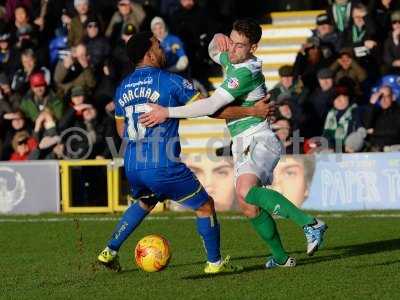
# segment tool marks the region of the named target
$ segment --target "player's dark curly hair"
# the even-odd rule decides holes
[[[252,44],[256,44],[260,41],[262,34],[262,28],[255,20],[248,18],[244,19],[241,19],[234,22],[233,26],[233,30],[234,30],[248,38],[250,43]]]
[[[127,53],[130,60],[133,64],[135,66],[143,59],[147,51],[151,48],[152,44],[151,39],[153,37],[153,33],[152,32],[144,31],[145,32],[140,32],[130,38],[127,43],[126,48]]]

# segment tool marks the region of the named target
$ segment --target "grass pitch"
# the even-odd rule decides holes
[[[201,241],[197,235],[193,215],[166,213],[152,216],[142,224],[121,249],[120,255],[123,271],[119,274],[96,270],[92,265],[99,251],[103,248],[115,225],[119,216],[101,215],[58,216],[50,215],[31,217],[0,216],[0,243],[2,247],[0,259],[0,299],[7,299],[220,299],[399,299],[400,292],[400,212],[381,213],[344,213],[340,215],[325,214],[321,216],[329,225],[325,246],[312,257],[307,257],[305,253],[305,239],[300,229],[287,220],[278,220],[278,225],[284,245],[291,254],[297,258],[298,266],[292,269],[265,270],[263,266],[269,252],[245,219],[231,214],[219,214],[222,231],[222,253],[231,255],[234,263],[244,265],[244,273],[208,277],[203,274],[204,254]],[[157,273],[144,273],[137,268],[134,262],[133,250],[137,241],[143,236],[152,233],[161,234],[169,240],[172,248],[172,259],[167,269]]]

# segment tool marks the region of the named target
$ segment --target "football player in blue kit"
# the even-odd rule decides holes
[[[171,119],[155,128],[146,128],[137,120],[140,114],[148,111],[147,103],[157,103],[168,107],[184,105],[197,96],[197,92],[189,81],[177,75],[161,70],[165,63],[165,56],[158,40],[149,32],[142,32],[132,37],[127,44],[127,52],[135,67],[134,72],[127,76],[116,90],[115,101],[115,114],[117,130],[120,136],[128,140],[124,158],[125,171],[131,188],[131,194],[136,201],[126,210],[116,227],[106,247],[98,256],[98,262],[117,272],[121,269],[118,258],[118,251],[123,243],[149,213],[157,203],[166,199],[171,199],[195,211],[198,232],[202,239],[207,253],[207,261],[204,272],[212,274],[217,273],[239,271],[243,268],[230,264],[229,258],[222,260],[220,252],[220,228],[216,216],[213,200],[206,192],[194,174],[179,159],[181,149],[178,135],[179,119]]]

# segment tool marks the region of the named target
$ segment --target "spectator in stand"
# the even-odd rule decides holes
[[[8,76],[12,76],[16,72],[19,67],[19,61],[18,52],[14,50],[12,46],[11,35],[7,25],[3,23],[0,23],[0,71],[5,72]]]
[[[133,66],[126,52],[126,44],[129,39],[137,32],[133,24],[129,24],[124,25],[121,38],[117,41],[115,46],[112,51],[111,64],[112,69],[115,73],[116,81],[118,82],[127,75],[133,70]]]
[[[180,0],[180,6],[174,13],[169,20],[170,30],[181,39],[184,45],[190,64],[191,77],[198,79],[202,84],[206,84],[208,81],[208,62],[210,61],[208,53],[208,45],[213,33],[217,31],[217,27],[214,20],[199,7],[196,0]]]
[[[12,144],[12,140],[14,136],[17,132],[25,131],[32,132],[32,130],[29,122],[25,119],[23,115],[19,110],[15,112],[7,113],[2,116],[5,121],[3,125],[5,129],[3,143],[3,152],[0,158],[2,160],[9,160],[10,157],[13,151]]]
[[[391,14],[392,30],[386,40],[385,39],[383,58],[385,66],[385,73],[390,74],[400,74],[400,11],[396,11]]]
[[[31,137],[27,131],[23,131],[21,132],[17,132],[13,138],[12,141],[12,146],[14,151],[11,155],[10,160],[13,161],[21,161],[28,160],[28,157],[31,152],[37,147],[37,142],[32,136]]]
[[[288,96],[293,102],[295,106],[300,106],[304,101],[307,94],[307,89],[304,89],[303,83],[294,76],[294,67],[287,65],[283,65],[285,66],[280,67],[278,71],[280,77],[279,81],[270,92],[271,96],[271,101],[278,101],[278,97],[282,95],[282,96]]]
[[[332,70],[328,68],[325,68],[320,70],[317,74],[318,81],[319,85],[311,94],[303,106],[303,110],[304,122],[301,126],[301,135],[306,138],[309,138],[322,135],[325,120],[327,115],[329,111],[332,107],[335,94],[333,79],[334,74]]]
[[[354,84],[354,89],[356,96],[361,97],[362,95],[362,85],[364,81],[367,77],[367,73],[353,58],[353,50],[350,48],[343,48],[340,52],[337,61],[333,63],[330,67],[333,71],[335,75],[335,83],[338,83],[344,79],[349,80]]]
[[[49,41],[49,45],[50,65],[52,70],[54,70],[54,68],[58,61],[63,59],[70,52],[70,48],[68,46],[68,42],[67,31],[65,27],[61,26],[55,30],[55,37]]]
[[[281,142],[284,148],[284,154],[293,154],[293,150],[292,131],[291,124],[290,120],[284,117],[278,117],[272,125],[272,129]]]
[[[323,59],[322,52],[320,48],[315,44],[313,39],[309,39],[305,45],[307,48],[302,49],[297,55],[294,65],[294,78],[300,78],[304,85],[310,90],[314,90],[318,86],[317,75],[318,70],[328,65]]]
[[[0,73],[0,119],[3,112],[10,112],[18,110],[20,106],[21,98],[18,94],[13,94],[10,86],[9,79],[5,73]]]
[[[90,15],[89,7],[89,0],[74,0],[74,6],[77,14],[71,18],[67,14],[63,14],[62,19],[63,23],[67,24],[68,32],[68,43],[70,47],[76,46],[81,42],[84,32],[84,24]]]
[[[107,39],[102,35],[99,22],[96,17],[88,17],[85,23],[85,32],[83,37],[82,42],[87,48],[87,53],[90,58],[90,62],[94,69],[96,74],[100,73],[103,66],[104,62],[109,56],[111,51],[110,45]]]
[[[374,82],[380,77],[378,72],[379,68],[378,59],[379,54],[378,52],[377,43],[375,39],[376,33],[374,24],[367,14],[367,8],[362,4],[357,4],[353,6],[352,17],[352,24],[348,31],[344,35],[344,46],[353,48],[354,57],[357,61],[367,72],[369,81]]]
[[[358,130],[358,128],[362,127],[361,123],[360,114],[357,104],[353,103],[354,99],[349,89],[343,85],[339,85],[335,87],[336,95],[333,104],[333,108],[328,113],[325,122],[323,133],[323,137],[328,140],[329,148],[335,151],[342,151],[344,148],[344,143],[347,137],[352,133]]]
[[[351,13],[354,5],[352,0],[334,0],[334,3],[328,8],[327,13],[329,14],[330,18],[330,19],[334,21],[334,25],[336,29],[339,33],[340,34],[344,33],[349,27],[351,24]]]
[[[81,86],[89,91],[95,87],[96,83],[93,68],[92,70],[87,52],[86,45],[80,44],[75,47],[73,47],[70,54],[64,57],[64,59],[59,61],[56,66],[54,74],[54,80],[57,86],[58,93],[63,96],[70,91],[73,86]]]
[[[276,105],[277,105],[277,114],[278,118],[281,117],[288,119],[291,123],[291,128],[296,131],[299,127],[301,119],[301,114],[302,110],[290,96],[286,94],[283,94],[278,97]]]
[[[40,113],[46,109],[50,111],[54,115],[56,119],[60,119],[63,113],[64,107],[63,103],[48,86],[43,73],[39,73],[31,74],[30,79],[30,86],[31,88],[23,98],[21,104],[21,110],[25,115],[29,119],[34,123]]]
[[[391,29],[391,20],[390,16],[394,9],[397,1],[389,0],[372,0],[374,1],[369,1],[369,5],[368,10],[377,27],[376,31],[379,33],[376,37],[379,44],[383,44],[389,33]]]
[[[24,29],[25,28],[31,28],[32,31],[36,31],[36,26],[34,29],[33,27],[31,23],[30,24],[29,12],[25,6],[21,5],[19,5],[14,9],[15,20],[13,24],[12,29],[11,31],[13,36],[13,40],[15,40],[17,35],[17,32]]]
[[[28,91],[30,86],[29,81],[32,74],[40,72],[43,73],[46,83],[46,85],[50,85],[51,75],[49,70],[46,67],[38,65],[36,55],[32,49],[25,49],[21,54],[21,58],[22,68],[17,70],[13,77],[11,85],[12,90],[22,96]]]
[[[59,124],[59,128],[60,132],[71,127],[76,127],[81,128],[86,131],[87,135],[81,140],[75,140],[71,145],[72,153],[66,153],[66,155],[71,158],[80,158],[78,157],[74,157],[74,151],[80,149],[82,153],[88,153],[86,152],[92,146],[93,150],[90,154],[90,158],[94,158],[109,157],[110,155],[108,148],[105,141],[105,137],[110,136],[110,137],[114,136],[114,129],[112,124],[113,122],[111,118],[100,118],[97,113],[97,110],[91,104],[85,103],[85,94],[83,88],[78,86],[73,88],[71,94],[71,104],[60,121]],[[64,138],[68,138],[68,134],[67,136]]]
[[[339,40],[339,36],[334,27],[331,19],[328,14],[324,13],[318,15],[316,19],[316,25],[317,23],[316,29],[313,30],[311,39],[313,44],[321,49],[323,58],[327,63],[331,63],[335,56],[341,48],[341,41]],[[302,50],[310,46],[307,43],[302,46]]]
[[[370,100],[365,117],[365,126],[369,135],[370,151],[383,151],[385,146],[400,145],[400,107],[395,101],[395,97],[392,92],[392,89],[388,86],[382,86],[379,90],[371,95]]]
[[[105,36],[110,39],[112,44],[121,39],[121,33],[122,35],[124,30],[125,25],[130,24],[135,27],[137,33],[145,17],[145,13],[141,5],[132,1],[128,0],[118,0],[118,11],[114,13],[110,21],[106,31]]]
[[[166,27],[166,25],[163,19],[159,17],[155,17],[151,22],[151,29],[156,38],[160,41],[161,46],[163,49],[166,56],[166,66],[165,66],[168,71],[181,74],[185,72],[189,64],[189,60],[185,52],[183,44],[179,37],[169,33]]]

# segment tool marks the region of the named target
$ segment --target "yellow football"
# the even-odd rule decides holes
[[[161,270],[165,268],[168,264],[171,257],[171,254],[168,240],[163,237],[159,235],[147,235],[139,241],[136,246],[135,251],[135,260],[138,267],[147,272],[156,272]]]

